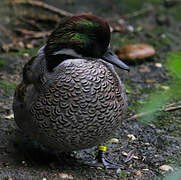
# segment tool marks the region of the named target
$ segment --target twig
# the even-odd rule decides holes
[[[44,15],[40,14],[38,16],[36,15],[29,14],[29,13],[24,11],[24,12],[19,15],[26,17],[24,18],[32,19],[36,21],[40,20],[44,21],[48,22],[46,21],[51,21],[57,23],[61,22],[60,21],[60,18],[55,15],[52,16],[43,14]]]
[[[122,16],[125,18],[130,18],[134,17],[145,14],[146,13],[150,11],[152,11],[153,8],[152,7],[148,7],[134,12],[133,13],[129,13],[125,15]]]
[[[161,135],[169,139],[173,139],[179,141],[181,141],[181,138],[180,137],[176,137],[167,135]]]
[[[9,38],[12,42],[14,44],[15,44],[17,39],[16,39],[10,31],[2,25],[0,23],[0,28]]]
[[[151,113],[149,112],[141,112],[143,113],[136,114],[126,119],[127,121],[131,120],[145,116]]]
[[[173,111],[181,109],[181,106],[176,106],[174,107],[170,107],[163,109],[163,111],[168,112],[169,111]]]
[[[15,29],[23,34],[25,34],[25,39],[31,39],[36,38],[34,39],[38,38],[42,38],[50,35],[51,32],[49,31],[40,32],[28,30],[26,29],[16,28],[18,29]]]
[[[134,115],[126,119],[126,120],[130,121],[128,120],[131,120],[145,116],[149,114],[153,113],[153,111],[148,111],[150,112],[144,112],[137,114]],[[180,105],[178,106],[167,107],[162,109],[158,109],[157,111],[162,111],[166,112],[173,111],[181,109],[181,106]]]
[[[20,21],[25,24],[30,25],[28,26],[32,27],[37,30],[42,31],[43,31],[43,30],[40,25],[33,20],[29,18],[25,19],[26,18],[20,17],[19,16],[19,21]],[[28,19],[28,21],[26,20]]]
[[[9,0],[10,3],[19,4],[25,4],[33,6],[37,6],[38,7],[43,8],[56,14],[62,17],[63,16],[72,16],[73,14],[55,7],[48,4],[40,1],[30,0]]]

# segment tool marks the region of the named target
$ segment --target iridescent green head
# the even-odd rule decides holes
[[[49,37],[47,43],[45,47],[45,54],[46,56],[48,69],[51,70],[63,60],[74,57],[75,58],[87,57],[96,58],[100,58],[105,59],[111,54],[109,53],[104,57],[107,52],[110,41],[110,28],[107,22],[101,18],[93,15],[87,14],[81,14],[83,15],[78,15],[66,18],[59,25],[52,33]]]
[[[102,19],[98,17],[92,15],[86,14],[82,14],[84,15],[80,15],[69,17],[62,21],[58,27],[50,36],[47,42],[46,49],[45,51],[47,55],[50,55],[62,49],[73,49],[77,53],[82,55],[85,57],[101,57],[101,55],[105,53],[110,41],[110,29],[108,24]]]

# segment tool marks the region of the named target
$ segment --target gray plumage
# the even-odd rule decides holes
[[[36,57],[26,64],[24,68],[22,83],[17,87],[14,98],[13,107],[15,119],[18,126],[26,133],[47,146],[59,151],[59,152],[77,150],[91,147],[99,144],[107,140],[120,125],[122,119],[125,114],[127,105],[126,100],[125,90],[121,81],[114,69],[112,65],[100,59],[93,59],[89,58],[83,59],[68,59],[59,64],[52,72],[49,72],[46,67],[44,47],[39,50]]]

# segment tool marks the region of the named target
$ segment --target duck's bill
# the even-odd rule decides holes
[[[103,59],[108,62],[117,66],[122,69],[129,71],[130,69],[128,66],[119,59],[118,58],[109,48],[104,55],[103,58]]]

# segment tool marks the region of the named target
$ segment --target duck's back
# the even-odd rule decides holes
[[[105,141],[105,140],[111,136],[115,129],[119,127],[122,117],[125,113],[127,104],[126,103],[125,90],[119,78],[111,65],[100,60],[94,60],[74,59],[72,60],[67,60],[63,62],[55,68],[54,72],[42,74],[39,83],[43,83],[37,85],[32,83],[27,91],[25,96],[29,98],[22,103],[19,103],[19,99],[15,96],[14,110],[15,114],[15,119],[18,125],[26,132],[32,136],[35,136],[39,141],[52,148],[55,148],[60,151],[69,151],[82,149],[91,147]]]

